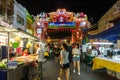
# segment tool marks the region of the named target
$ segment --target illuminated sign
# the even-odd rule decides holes
[[[53,28],[56,27],[65,27],[68,28],[66,27],[70,28],[74,28],[75,26],[75,22],[49,22],[48,28],[49,27]]]
[[[37,29],[37,34],[42,34],[42,29],[40,28]]]
[[[81,21],[83,22],[80,22],[79,26],[82,27],[84,27],[87,23],[85,21]]]

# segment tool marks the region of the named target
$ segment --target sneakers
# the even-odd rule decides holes
[[[74,68],[73,73],[75,73],[75,69]],[[80,72],[78,72],[78,75],[80,75]]]
[[[80,72],[78,72],[78,75],[80,75]]]
[[[73,70],[73,73],[75,73],[75,70]]]
[[[61,80],[60,76],[59,78],[58,76],[58,80]]]

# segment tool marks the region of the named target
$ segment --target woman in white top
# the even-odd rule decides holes
[[[78,71],[78,75],[80,75],[80,54],[81,54],[80,50],[77,43],[76,45],[75,43],[75,46],[72,51],[73,57],[74,68],[73,72],[75,73],[75,69],[77,65]]]
[[[62,49],[60,53],[60,78],[59,76],[58,80],[62,80],[63,69],[64,71],[65,69],[66,75],[66,80],[70,80],[69,77],[69,68],[70,66],[68,57],[69,57],[68,47],[67,44],[63,43],[62,43],[61,47]]]

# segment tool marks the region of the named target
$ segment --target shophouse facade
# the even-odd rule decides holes
[[[13,20],[14,28],[20,28],[25,31],[26,31],[26,8],[25,8],[20,4],[15,1],[14,2],[14,19]]]
[[[116,24],[116,21],[114,20],[120,20],[120,0],[117,0],[117,1],[105,14],[99,19],[98,24],[98,29],[96,30],[90,31],[89,34],[93,35],[99,33],[108,29],[112,27]]]
[[[33,26],[34,21],[32,15],[30,15],[30,14],[26,9],[26,32],[27,32],[32,35],[34,35],[34,24]]]
[[[14,10],[13,6],[14,0],[0,0],[0,19],[6,21],[4,22],[11,23],[12,22],[13,14],[13,10]]]

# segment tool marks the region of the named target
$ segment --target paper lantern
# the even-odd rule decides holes
[[[15,38],[15,42],[20,43],[20,37],[18,36],[16,37]]]
[[[26,46],[26,48],[30,48],[32,45],[32,43],[28,42]]]
[[[13,49],[14,48],[15,48],[19,47],[19,43],[15,42],[12,44]]]

